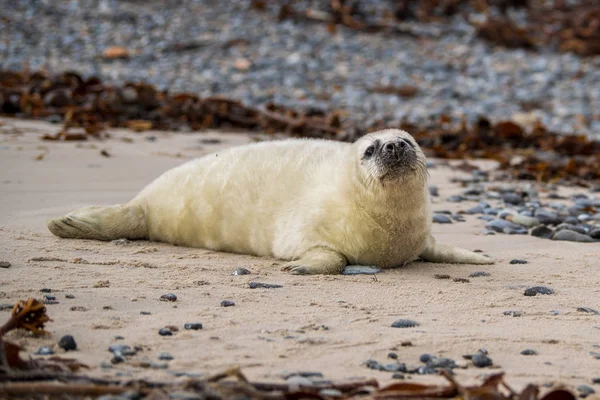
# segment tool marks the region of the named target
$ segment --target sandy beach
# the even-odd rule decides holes
[[[0,261],[9,261],[12,267],[0,270],[0,303],[9,304],[30,297],[43,298],[42,288],[49,288],[58,303],[47,306],[52,321],[47,327],[48,337],[35,337],[15,331],[7,336],[25,348],[23,355],[33,355],[42,344],[52,346],[57,354],[64,353],[55,343],[65,334],[74,335],[79,350],[67,354],[90,366],[90,375],[101,376],[172,378],[174,372],[209,373],[238,365],[250,379],[273,382],[294,371],[321,371],[325,379],[373,377],[384,383],[392,382],[392,373],[370,370],[363,364],[370,359],[389,364],[388,353],[395,352],[401,362],[418,367],[421,353],[452,358],[468,368],[454,370],[460,382],[473,383],[484,374],[505,370],[507,380],[516,390],[530,383],[543,384],[592,385],[592,379],[600,376],[600,361],[589,352],[600,353],[600,315],[577,311],[578,306],[600,310],[600,243],[557,242],[524,235],[481,235],[485,222],[467,214],[466,221],[433,227],[437,241],[483,252],[498,261],[492,266],[451,265],[416,262],[402,268],[383,271],[377,275],[335,276],[293,276],[280,270],[279,260],[228,254],[143,241],[121,243],[58,239],[46,229],[45,220],[87,205],[106,205],[126,202],[162,172],[187,160],[221,149],[265,138],[256,134],[211,132],[189,134],[152,131],[140,133],[116,129],[110,130],[111,138],[102,141],[54,142],[40,140],[41,134],[58,132],[60,125],[2,118],[0,124]],[[450,180],[466,173],[441,165],[430,170],[430,183],[439,186],[440,196],[434,199],[434,210],[464,211],[474,202],[452,203],[445,200],[462,189]],[[137,355],[108,369],[99,366],[113,357],[107,348],[116,343],[141,347]],[[484,347],[495,364],[493,368],[478,369],[461,356],[471,354]],[[538,285],[554,288],[555,295],[523,296],[525,288]],[[489,271],[489,276],[469,278],[469,282],[435,279],[434,274],[448,274],[452,278],[467,278],[475,271]],[[166,368],[144,368],[145,362],[166,363],[157,359],[163,351],[174,356]],[[400,329],[390,327],[399,317],[419,321],[419,327]],[[416,382],[444,382],[442,377],[433,375],[405,375]],[[249,289],[249,281],[283,285],[277,289]],[[159,336],[158,331],[170,324],[180,330],[170,337]],[[202,330],[184,330],[184,323],[202,322]],[[176,293],[177,302],[159,301],[161,294]],[[243,267],[251,271],[251,275],[233,276],[232,270]],[[560,188],[564,194],[588,193],[585,189]],[[222,299],[235,301],[234,307],[221,307]],[[520,355],[523,349],[534,349],[538,355]],[[511,259],[526,259],[528,264],[509,264]],[[504,315],[504,311],[520,311],[520,317]],[[2,322],[10,315],[5,311],[0,314]]]

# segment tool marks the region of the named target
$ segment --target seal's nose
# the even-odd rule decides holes
[[[399,158],[402,153],[403,153],[407,146],[407,144],[405,140],[401,139],[396,139],[398,140],[388,142],[383,146],[383,150],[385,154],[393,156],[397,158]]]

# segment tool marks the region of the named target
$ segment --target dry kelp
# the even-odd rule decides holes
[[[294,136],[315,137],[351,141],[375,129],[397,127],[405,129],[414,135],[428,155],[443,158],[489,158],[499,161],[500,167],[511,172],[515,178],[548,181],[564,180],[588,186],[600,179],[600,144],[583,136],[554,134],[539,123],[532,123],[526,128],[513,121],[491,122],[483,117],[477,124],[468,125],[465,121],[450,123],[451,117],[442,115],[439,120],[425,126],[380,122],[367,126],[358,126],[340,110],[305,109],[297,110],[275,104],[267,104],[261,107],[251,107],[233,99],[215,96],[204,98],[188,93],[171,94],[144,83],[127,83],[123,85],[109,85],[94,77],[85,79],[77,73],[69,72],[53,76],[41,71],[32,73],[0,71],[0,114],[4,115],[62,121],[62,130],[54,135],[42,135],[42,140],[67,141],[103,139],[109,127],[125,127],[139,132],[151,129],[178,130],[227,129],[259,130],[265,132],[283,132]],[[370,90],[406,96],[413,96],[419,88],[408,87],[375,87]]]

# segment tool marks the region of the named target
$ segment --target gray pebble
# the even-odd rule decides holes
[[[528,261],[521,259],[514,259],[509,262],[511,264],[527,264],[528,262]]]
[[[362,274],[369,275],[373,275],[378,273],[381,272],[381,269],[376,267],[367,266],[353,265],[348,265],[350,266],[346,266],[342,272],[343,275],[358,275]]]
[[[172,400],[204,400],[206,399],[206,395],[199,394],[199,393],[184,391],[175,391],[169,393],[169,399]]]
[[[485,271],[475,271],[470,274],[469,277],[485,277],[490,276],[490,273]]]
[[[423,362],[421,363],[426,363],[430,361],[430,360],[434,358],[434,356],[430,354],[426,353],[425,354],[421,354],[419,358],[419,361]]]
[[[252,273],[247,269],[245,268],[236,268],[232,273],[232,275],[247,275]]]
[[[388,358],[393,359],[398,359],[398,357],[397,353],[393,352],[389,352],[387,356]]]
[[[582,226],[575,225],[567,223],[560,223],[556,228],[556,232],[564,230],[569,230],[577,232],[585,235],[588,234],[589,230]]]
[[[531,349],[525,349],[520,352],[521,355],[537,355],[537,352],[535,350]]]
[[[171,293],[168,293],[161,296],[160,295],[160,300],[163,301],[173,302],[177,301],[177,297],[175,294]]]
[[[405,375],[400,373],[395,373],[392,375],[392,379],[405,379]]]
[[[435,197],[439,196],[439,191],[438,187],[434,185],[430,185],[429,188],[429,192],[431,196]]]
[[[168,363],[157,363],[153,362],[151,363],[150,364],[150,368],[155,369],[168,369]]]
[[[452,202],[461,202],[467,199],[464,197],[460,195],[453,195],[448,198],[447,201]]]
[[[257,282],[250,282],[249,285],[250,289],[262,288],[269,289],[276,288],[280,288],[284,287],[282,285],[265,283]]]
[[[495,220],[488,222],[485,227],[499,233],[516,234],[525,234],[528,232],[526,228],[522,226],[503,219],[495,219]]]
[[[595,390],[591,387],[587,385],[585,385],[581,384],[583,385],[578,385],[576,389],[580,398],[585,398],[589,396],[590,395],[595,393]]]
[[[74,299],[75,297],[74,295],[70,294],[66,294],[65,297],[67,299]]]
[[[552,288],[541,286],[534,286],[536,287],[531,287],[525,290],[524,295],[527,296],[536,296],[537,294],[546,295],[554,294],[554,292]]]
[[[45,346],[41,346],[35,354],[42,355],[50,355],[54,354],[54,351],[52,349],[52,348]]]
[[[543,225],[540,225],[532,229],[531,234],[533,236],[548,239],[550,239],[554,233],[555,232],[551,229]]]
[[[595,377],[597,378],[593,378],[592,381],[593,384],[597,384],[600,385],[600,377]]]
[[[481,353],[477,353],[472,356],[471,360],[474,366],[479,367],[477,368],[482,368],[493,365],[493,360],[486,355]]]
[[[534,215],[542,224],[547,225],[557,225],[563,222],[564,218],[559,216],[557,213],[540,208],[535,211]]]
[[[419,326],[419,323],[415,321],[407,319],[398,319],[392,323],[391,327],[398,328],[408,328],[415,327]]]
[[[189,330],[199,330],[203,329],[203,327],[202,323],[185,323],[184,325],[184,329]]]
[[[435,223],[445,224],[449,224],[453,222],[452,221],[451,218],[444,214],[434,214],[432,220]]]
[[[160,336],[172,336],[173,334],[174,333],[170,330],[165,328],[163,328],[159,330],[158,333]]]
[[[593,239],[600,240],[600,228],[595,228],[597,229],[593,229],[589,234],[589,236],[593,238]]]
[[[504,311],[503,314],[504,315],[506,316],[519,317],[522,315],[521,311]]]
[[[224,307],[230,307],[235,306],[235,302],[234,302],[230,300],[224,300],[221,302],[221,306]]]
[[[174,358],[171,354],[167,352],[164,352],[159,354],[158,359],[161,360],[166,361],[173,360]]]
[[[73,336],[71,335],[65,335],[59,340],[58,345],[66,351],[73,351],[77,349],[77,345]]]
[[[564,230],[557,232],[552,236],[552,240],[563,241],[579,242],[584,243],[593,242],[595,241],[591,237],[574,231],[568,230]]]
[[[329,389],[322,389],[318,392],[320,396],[325,398],[330,397],[334,398],[337,397],[343,397],[343,393],[340,390],[328,388]]]
[[[11,263],[7,261],[0,261],[0,268],[7,268],[11,267]]]
[[[515,214],[510,216],[510,218],[511,222],[524,226],[528,228],[532,228],[540,225],[540,221],[536,218],[520,214]]]

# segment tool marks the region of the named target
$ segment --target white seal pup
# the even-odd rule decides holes
[[[353,144],[315,139],[294,139],[250,144],[201,157],[166,172],[145,188],[130,203],[108,207],[88,207],[49,221],[48,229],[58,237],[109,240],[122,238],[160,241],[178,245],[260,256],[270,256],[288,261],[284,269],[296,274],[338,274],[348,264],[368,265],[386,268],[400,266],[419,258],[433,262],[483,264],[494,263],[491,259],[466,250],[436,243],[430,232],[432,222],[425,156],[411,135],[402,130],[388,129],[364,136]]]

